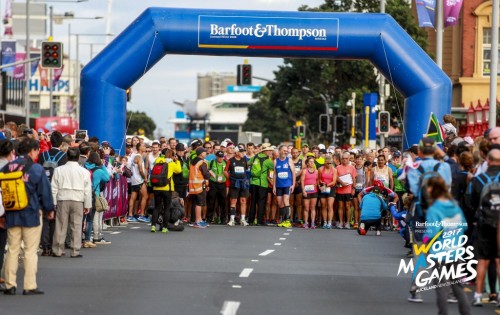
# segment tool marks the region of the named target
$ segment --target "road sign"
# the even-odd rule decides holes
[[[230,85],[228,86],[227,87],[227,91],[230,92],[252,92],[252,93],[256,92],[260,92],[260,91],[262,87],[260,86],[246,85],[240,86]]]

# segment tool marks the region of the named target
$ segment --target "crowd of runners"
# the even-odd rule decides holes
[[[0,249],[9,243],[4,274],[7,279],[0,278],[5,294],[15,294],[17,261],[22,239],[26,261],[34,260],[34,255],[61,257],[69,249],[71,257],[81,258],[80,249],[110,244],[103,236],[102,231],[110,222],[105,222],[103,216],[106,210],[102,196],[105,183],[123,176],[128,180],[127,215],[116,219],[115,224],[143,223],[150,225],[150,232],[182,231],[185,227],[206,228],[212,225],[269,226],[310,229],[354,229],[361,235],[371,234],[380,235],[385,231],[397,230],[404,237],[404,246],[409,248],[420,239],[415,222],[424,222],[429,213],[441,213],[436,207],[447,208],[446,198],[458,208],[468,226],[465,232],[476,249],[476,257],[479,261],[473,305],[481,306],[485,275],[489,267],[490,301],[497,302],[495,268],[498,263],[496,223],[483,219],[492,213],[486,210],[497,209],[492,199],[483,204],[484,187],[490,182],[498,182],[500,166],[500,128],[494,128],[474,140],[457,136],[452,118],[444,127],[447,137],[442,147],[429,137],[403,151],[399,148],[385,147],[379,149],[340,147],[304,143],[299,147],[283,144],[236,143],[229,138],[219,142],[194,140],[187,144],[163,137],[148,143],[138,136],[127,138],[121,156],[107,141],[93,137],[78,138],[56,132],[47,135],[24,126],[1,122],[0,147],[0,181],[9,172],[21,170],[25,177],[29,210],[7,211],[0,220]],[[39,295],[33,273],[23,293]],[[422,179],[428,173],[435,173],[440,180],[429,180],[429,189],[422,189]],[[422,302],[419,294],[412,288],[409,301]],[[23,230],[39,229],[28,239]],[[4,252],[0,250],[0,265],[4,259]]]

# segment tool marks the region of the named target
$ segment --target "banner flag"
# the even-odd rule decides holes
[[[41,87],[47,87],[49,86],[48,73],[48,69],[40,67],[39,66],[40,82]]]
[[[463,0],[446,0],[444,4],[444,17],[445,23],[444,27],[453,26],[457,24],[458,24],[458,19],[463,2]]]
[[[25,80],[26,75],[25,74],[25,63],[20,63],[22,64],[19,64],[14,67],[13,78],[16,79],[21,80]],[[16,53],[15,60],[17,62],[26,60],[26,53]]]
[[[2,65],[10,64],[15,62],[16,60],[16,41],[14,40],[7,40],[1,42],[2,52],[1,61],[2,59]],[[6,68],[4,68],[3,71],[11,74],[14,70],[14,66]]]
[[[416,5],[418,18],[420,27],[430,27],[434,28],[436,2],[436,1],[437,0],[416,0]]]
[[[55,68],[53,71],[54,76],[53,77],[53,87],[55,87],[60,79],[60,78],[62,74],[64,69],[64,65],[60,68]]]

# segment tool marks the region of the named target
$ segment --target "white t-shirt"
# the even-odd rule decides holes
[[[131,182],[132,185],[139,185],[143,183],[144,183],[144,179],[141,175],[139,171],[139,165],[134,162],[134,160],[138,155],[141,160],[142,160],[142,156],[140,154],[136,154],[132,156],[131,161],[131,169],[132,173]],[[144,164],[143,167],[144,169]]]

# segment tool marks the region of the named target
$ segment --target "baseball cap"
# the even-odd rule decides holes
[[[317,148],[318,146],[318,149],[322,150],[320,149],[326,149],[325,145],[323,144],[318,144]]]
[[[224,140],[224,142],[223,140],[220,144],[221,147],[227,147],[228,142]]]
[[[160,141],[158,140],[153,140],[152,142],[152,146],[154,144],[160,144]]]
[[[226,147],[234,147],[234,143],[233,143],[230,141],[228,141]]]
[[[202,147],[198,147],[195,152],[196,152],[196,155],[201,155],[203,153],[208,151],[206,149]]]
[[[423,137],[420,142],[419,145],[420,148],[423,154],[433,154],[436,148],[436,143],[434,139],[427,137]]]
[[[396,151],[393,153],[393,157],[397,157],[397,158],[401,157],[401,152],[400,151]]]
[[[224,157],[224,153],[221,151],[217,151],[215,155],[218,157]]]
[[[176,151],[184,151],[185,149],[185,147],[183,143],[178,143],[175,148]]]
[[[270,151],[274,150],[271,146],[271,144],[269,143],[264,143],[263,145],[262,143],[262,147],[261,151]]]
[[[309,149],[309,145],[306,143],[304,143],[303,145],[302,143],[302,147],[308,147]]]
[[[235,147],[235,152],[245,152],[246,150],[244,146],[242,145],[237,145],[239,146]]]

